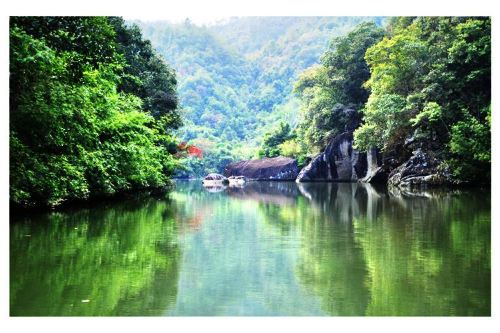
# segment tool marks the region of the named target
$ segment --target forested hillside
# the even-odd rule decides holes
[[[111,17],[12,17],[10,24],[10,199],[14,204],[22,206],[48,205],[54,206],[68,200],[88,198],[147,188],[164,187],[179,164],[172,154],[176,152],[176,142],[172,132],[182,124],[177,107],[176,78],[174,72],[154,50],[149,42],[143,39],[139,29],[127,26],[121,18]]]
[[[116,17],[12,17],[10,23],[10,194],[12,203],[23,206],[44,205],[54,206],[67,200],[109,195],[124,191],[164,187],[172,177],[202,176],[209,172],[221,172],[229,162],[254,157],[286,156],[296,158],[300,168],[322,151],[337,136],[347,132],[354,139],[352,147],[362,152],[376,150],[383,160],[386,176],[410,160],[417,151],[422,153],[418,167],[430,168],[428,161],[432,161],[432,174],[445,183],[490,182],[491,171],[491,19],[482,17],[397,17],[388,19],[355,17],[264,17],[232,18],[216,25],[200,26],[191,23],[141,22],[136,25]]]
[[[491,156],[491,18],[441,17],[422,17],[417,19],[397,18],[392,20],[387,37],[367,50],[365,57],[371,72],[370,79],[363,85],[372,92],[363,110],[364,123],[355,133],[356,145],[360,148],[377,147],[390,154],[403,155],[409,147],[417,147],[434,153],[441,162],[441,168],[449,169],[455,179],[462,181],[490,182]]]
[[[374,21],[381,25],[383,19],[356,17],[249,17],[231,19],[221,24],[202,26],[194,25],[188,20],[180,25],[166,22],[137,22],[147,38],[151,40],[153,45],[177,71],[179,82],[179,95],[185,121],[178,134],[182,139],[201,148],[204,152],[203,159],[190,159],[185,162],[187,169],[181,175],[203,175],[208,172],[221,171],[225,165],[231,161],[255,156],[264,134],[282,121],[294,127],[297,121],[299,105],[297,99],[292,92],[294,83],[301,71],[319,62],[320,55],[327,49],[331,39],[345,34],[362,21]]]
[[[354,131],[354,147],[363,152],[375,147],[384,156],[384,166],[389,171],[403,164],[414,152],[419,151],[437,164],[434,172],[450,182],[490,182],[491,156],[491,22],[489,18],[446,17],[390,18],[385,30],[371,23],[364,23],[345,36],[335,38],[329,48],[321,57],[321,64],[310,68],[303,72],[295,85],[295,91],[301,100],[299,124],[294,130],[281,126],[267,133],[260,151],[262,156],[290,156],[302,161],[309,155],[314,155],[323,149],[331,139],[345,131]],[[423,160],[421,167],[428,167]]]

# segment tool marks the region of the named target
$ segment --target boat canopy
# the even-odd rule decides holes
[[[223,176],[223,175],[215,173],[211,173],[207,175],[204,179],[205,180],[223,180],[227,178]]]

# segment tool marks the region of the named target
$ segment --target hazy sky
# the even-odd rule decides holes
[[[168,21],[174,23],[179,23],[183,22],[188,18],[193,23],[199,25],[210,25],[216,23],[220,23],[230,19],[230,16],[173,16],[151,15],[146,16],[124,16],[124,19],[129,20],[152,21]]]

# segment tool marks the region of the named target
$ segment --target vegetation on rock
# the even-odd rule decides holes
[[[491,152],[491,23],[489,18],[445,17],[428,17],[406,18],[391,18],[384,32],[373,24],[363,23],[346,36],[335,40],[322,57],[322,64],[304,71],[294,88],[301,100],[301,117],[295,141],[305,143],[304,151],[310,154],[320,152],[332,137],[339,134],[351,125],[352,117],[345,117],[345,107],[340,107],[335,103],[347,104],[362,112],[362,125],[354,131],[355,145],[358,149],[367,150],[374,147],[402,162],[416,147],[433,152],[441,162],[440,168],[451,169],[454,180],[488,182],[490,178]]]

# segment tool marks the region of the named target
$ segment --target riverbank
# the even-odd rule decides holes
[[[175,188],[175,181],[171,180],[169,184],[161,187],[137,189],[133,189],[125,191],[121,191],[117,193],[108,195],[98,195],[85,199],[69,199],[57,205],[45,205],[23,206],[11,201],[9,203],[9,207],[11,218],[13,214],[19,216],[34,213],[42,213],[52,211],[63,211],[76,209],[91,208],[99,204],[114,203],[126,200],[134,200],[146,197],[152,197],[161,196]]]

